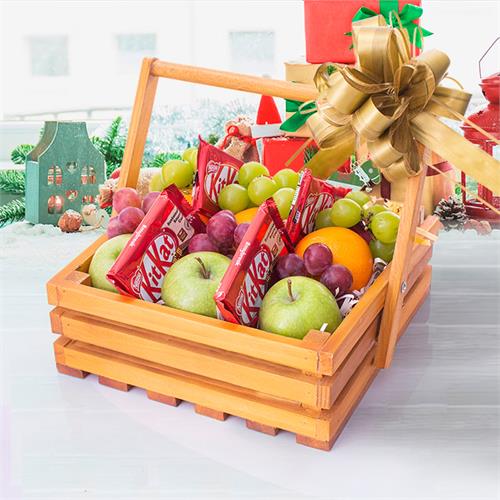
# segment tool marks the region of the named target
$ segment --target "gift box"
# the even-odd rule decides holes
[[[287,81],[296,83],[314,85],[314,77],[318,68],[320,67],[320,64],[311,64],[306,62],[304,58],[298,60],[285,62],[285,77]],[[311,133],[308,127],[305,124],[295,131],[291,132],[286,132],[285,136],[311,138]],[[290,118],[298,109],[298,107],[303,103],[297,101],[285,100],[286,119]]]
[[[404,0],[400,1],[376,0],[304,0],[306,47],[306,58],[309,63],[316,64],[330,61],[341,63],[355,63],[354,51],[350,48],[352,44],[352,37],[346,35],[351,29],[353,18],[360,9],[364,7],[363,12],[368,17],[371,11],[374,14],[389,12],[396,7],[404,28],[414,23],[418,23],[418,19],[413,20],[415,10],[409,13],[407,8],[403,11],[405,4],[420,6],[422,0]],[[384,24],[384,17],[374,16],[369,19],[376,25]],[[409,27],[409,31],[413,32],[414,28]]]
[[[274,137],[272,138],[266,138],[262,139],[262,162],[268,169],[271,175],[285,168],[291,168],[297,171],[303,167],[306,161],[307,147],[292,161],[290,165],[285,164],[304,143],[307,139],[298,137]]]

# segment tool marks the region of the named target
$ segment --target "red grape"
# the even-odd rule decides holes
[[[328,246],[322,243],[314,243],[306,249],[303,256],[305,268],[308,273],[313,276],[319,276],[325,271],[327,267],[331,265],[333,260],[333,256],[331,251]]]
[[[231,219],[228,215],[224,215],[222,211],[210,218],[207,224],[206,229],[207,234],[211,240],[217,247],[229,249],[233,246],[234,240],[234,234],[237,224],[233,215]]]
[[[250,225],[250,223],[240,223],[236,228],[234,234],[234,243],[235,247],[239,246],[239,245],[247,231]]]
[[[212,218],[226,217],[230,219],[235,222],[236,222],[236,220],[234,214],[229,210],[221,210],[212,216]]]
[[[110,218],[107,227],[107,235],[109,239],[121,234],[125,234],[127,232],[123,229],[122,225],[119,220],[118,216],[115,216]]]
[[[281,279],[292,276],[305,276],[306,274],[304,263],[301,257],[295,254],[286,254],[286,255],[279,257],[276,266],[276,273],[279,279]]]
[[[345,294],[351,289],[353,281],[353,276],[349,269],[342,265],[338,264],[332,264],[322,274],[320,280],[321,283],[326,286],[335,297],[339,297]]]
[[[144,217],[144,212],[139,208],[130,206],[123,209],[118,215],[118,219],[125,233],[133,233],[140,223]]]
[[[189,243],[188,248],[188,252],[191,253],[199,252],[201,251],[218,252],[218,248],[210,239],[207,234],[197,234],[193,236]]]
[[[362,222],[360,222],[353,227],[349,228],[360,236],[369,244],[373,238],[373,236],[371,232],[366,228]]]
[[[142,209],[145,214],[148,213],[149,210],[156,200],[156,199],[160,194],[160,192],[156,191],[152,191],[145,196],[142,203]]]
[[[129,207],[135,207],[140,209],[142,204],[141,199],[136,190],[132,188],[127,187],[120,189],[113,194],[113,209],[119,214],[124,208]]]

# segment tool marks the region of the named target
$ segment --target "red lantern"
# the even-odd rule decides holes
[[[491,134],[497,139],[500,139],[500,73],[496,73],[488,77],[482,78],[481,69],[481,63],[486,55],[500,38],[499,36],[493,43],[481,58],[479,62],[479,72],[481,79],[480,85],[484,96],[488,101],[487,106],[468,117],[469,120]],[[486,220],[493,226],[500,227],[500,216],[477,199],[469,198],[463,190],[462,197],[467,213],[471,218],[479,220]],[[496,156],[494,147],[497,152],[500,147],[494,142],[466,123],[462,125],[465,138],[478,146],[492,156]],[[500,193],[493,193],[488,189],[478,183],[477,190],[477,194],[486,201],[498,209],[500,209]],[[466,175],[462,171],[461,178],[462,185],[466,185]]]

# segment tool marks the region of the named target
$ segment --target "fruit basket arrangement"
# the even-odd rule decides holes
[[[389,207],[361,192],[343,193],[305,167],[299,174],[284,169],[271,178],[264,165],[252,161],[245,163],[200,140],[193,194],[181,193],[186,165],[196,163],[190,151],[178,166],[164,167],[163,178],[150,181],[161,190],[140,200],[135,191],[158,79],[162,77],[303,101],[317,98],[317,92],[309,86],[145,59],[142,66],[118,188],[113,199],[116,216],[109,221],[108,236],[103,236],[52,278],[47,285],[53,331],[60,335],[53,345],[58,371],[81,378],[94,373],[102,384],[126,391],[133,387],[145,389],[149,398],[175,407],[183,400],[193,403],[197,412],[223,421],[229,414],[245,419],[249,428],[273,435],[282,429],[296,434],[298,443],[329,450],[380,368],[389,367],[397,342],[430,290],[432,243],[440,225],[436,217],[422,218],[420,207],[425,168],[408,178],[405,202],[399,217]],[[341,142],[321,152],[310,162],[312,169],[321,153],[349,153],[349,145]],[[449,153],[442,141],[425,140],[443,156]]]

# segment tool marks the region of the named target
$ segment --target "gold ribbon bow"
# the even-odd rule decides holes
[[[449,88],[439,85],[446,75],[450,60],[444,52],[434,49],[411,58],[411,45],[406,32],[389,26],[379,17],[376,23],[371,19],[353,23],[353,42],[357,61],[354,67],[334,63],[335,71],[329,76],[325,64],[319,68],[314,80],[320,95],[316,101],[317,111],[306,121],[320,150],[307,165],[319,177],[326,178],[349,158],[355,148],[356,141],[366,141],[373,162],[390,182],[420,173],[422,163],[417,147],[417,140],[495,192],[500,192],[500,163],[439,121],[438,116],[461,120],[472,95],[462,90]]]

